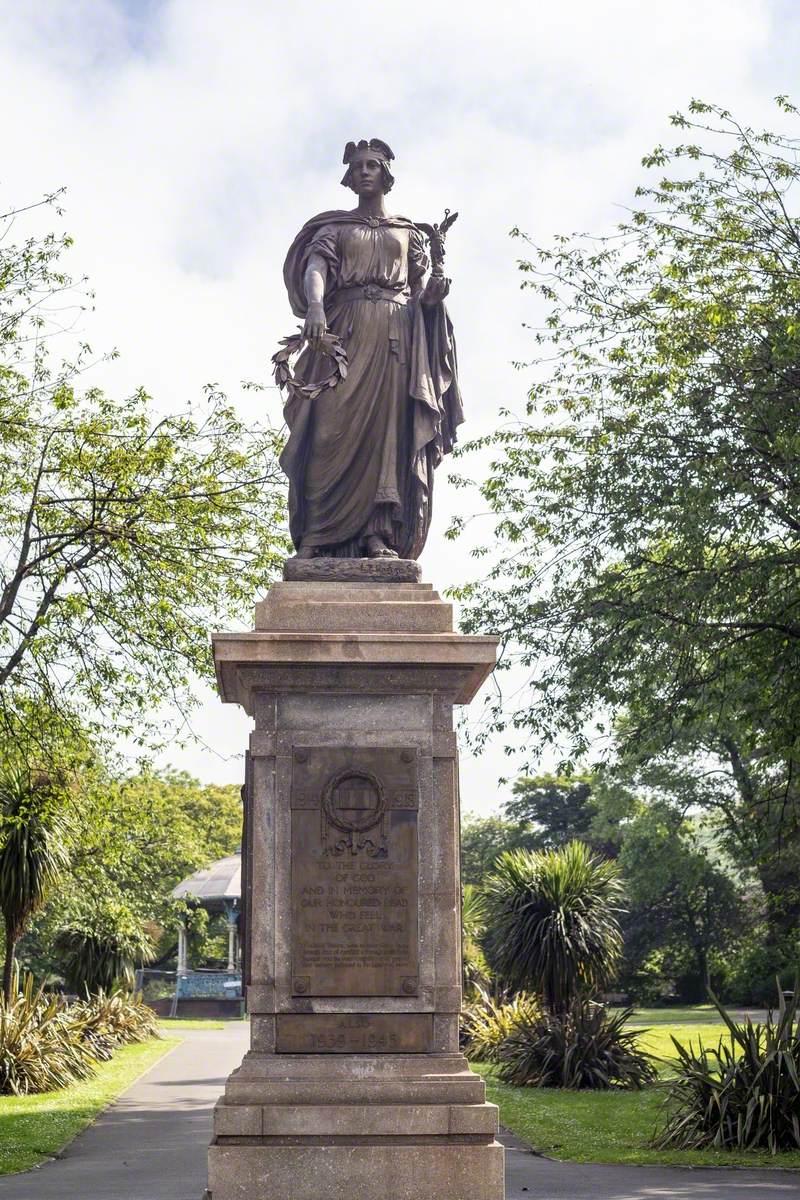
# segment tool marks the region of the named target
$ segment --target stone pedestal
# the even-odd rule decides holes
[[[209,1189],[213,1200],[503,1200],[503,1148],[496,1142],[497,1109],[485,1102],[484,1086],[459,1051],[460,957],[459,804],[453,705],[469,702],[495,663],[496,640],[453,633],[451,607],[394,562],[391,582],[380,579],[381,564],[334,566],[326,573],[315,560],[314,576],[276,583],[257,607],[255,633],[216,635],[213,649],[222,699],[242,705],[255,721],[248,759],[243,860],[247,1004],[251,1019],[251,1050],[229,1080],[215,1111],[214,1139],[209,1151]]]

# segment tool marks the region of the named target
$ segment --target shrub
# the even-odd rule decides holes
[[[651,1060],[636,1047],[636,1037],[643,1031],[623,1028],[633,1012],[629,1008],[612,1016],[603,1006],[581,998],[573,1001],[567,1010],[560,1012],[545,1011],[538,1017],[520,1020],[497,1049],[495,1059],[501,1079],[513,1085],[575,1089],[639,1088],[655,1080],[656,1072]]]
[[[134,978],[134,962],[148,958],[152,950],[151,940],[143,931],[118,929],[90,930],[79,928],[70,928],[59,931],[55,940],[55,950],[60,957],[67,985],[79,994],[111,990],[117,983],[132,987]]]
[[[49,1091],[65,1087],[90,1075],[98,1059],[91,1044],[85,1037],[85,1023],[81,1015],[56,996],[45,997],[41,988],[35,991],[32,976],[27,974],[22,990],[18,993],[17,978],[12,980],[14,994],[11,1000],[0,999],[0,1094],[24,1094]]]
[[[108,994],[102,990],[85,1001],[80,1002],[70,1007],[82,1018],[84,1025],[84,1037],[95,1049],[98,1057],[108,1060],[119,1045],[145,1041],[160,1037],[157,1014],[143,1002],[141,995],[118,992]]]
[[[160,1036],[156,1014],[143,1003],[140,996],[101,993],[85,1001],[68,1004],[60,997],[44,995],[42,988],[35,990],[32,976],[27,974],[20,992],[16,972],[12,979],[14,995],[10,1002],[0,998],[0,1094],[27,1094],[61,1089],[90,1076],[98,1062],[108,1060],[119,1045],[131,1042],[141,1042]]]
[[[519,850],[502,853],[485,887],[490,919],[485,944],[489,965],[514,988],[541,990],[545,1004],[553,1010],[565,1010],[578,992],[599,990],[606,984],[619,960],[622,948],[619,920],[622,887],[616,865],[592,853],[584,844],[574,841],[557,850],[544,852]]]
[[[462,1011],[461,1024],[466,1054],[477,1061],[494,1062],[499,1048],[522,1019],[534,1020],[539,1013],[539,1004],[534,997],[526,993],[519,993],[512,999],[499,1003],[479,988],[479,998],[466,1005]]]
[[[777,1018],[770,1012],[765,1023],[735,1023],[718,1001],[714,1001],[728,1029],[715,1050],[673,1041],[678,1054],[677,1075],[670,1082],[664,1124],[654,1139],[655,1148],[699,1149],[704,1148],[748,1150],[767,1147],[773,1154],[780,1150],[800,1148],[800,1022],[796,982],[793,1000],[787,1002],[781,997]]]

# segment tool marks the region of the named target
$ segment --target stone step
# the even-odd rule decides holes
[[[498,1110],[494,1104],[433,1104],[401,1105],[387,1103],[368,1105],[322,1104],[272,1105],[237,1105],[220,1101],[214,1109],[214,1133],[218,1136],[395,1136],[409,1135],[444,1136],[450,1134],[486,1135],[488,1141],[496,1135],[498,1127]]]
[[[452,633],[452,604],[442,602],[430,584],[397,584],[302,582],[280,582],[272,585],[267,597],[256,605],[255,630],[268,632],[340,633],[389,632]]]
[[[346,1139],[328,1144],[297,1144],[288,1138],[285,1144],[247,1145],[214,1144],[209,1151],[209,1188],[214,1200],[342,1200],[465,1200],[496,1200],[504,1195],[504,1151],[500,1143],[472,1144],[444,1140],[408,1137],[400,1139]]]
[[[328,603],[297,601],[290,605],[272,606],[256,614],[256,629],[271,632],[355,633],[380,632],[449,633],[453,628],[452,604],[422,604],[415,602],[376,603],[346,602]]]
[[[224,1102],[236,1105],[284,1105],[321,1104],[365,1105],[384,1104],[414,1105],[481,1104],[485,1103],[485,1084],[477,1074],[461,1079],[434,1078],[362,1079],[326,1079],[288,1078],[267,1080],[237,1079],[235,1075],[228,1079]]]

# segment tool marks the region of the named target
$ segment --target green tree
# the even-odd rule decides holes
[[[169,898],[173,887],[193,871],[237,850],[241,835],[241,791],[234,785],[203,785],[185,773],[165,772],[114,778],[100,765],[82,772],[69,799],[68,867],[60,887],[20,946],[20,957],[39,975],[66,972],[74,985],[99,978],[94,966],[104,946],[123,974],[149,957],[150,948],[158,959],[168,956],[175,946],[177,923],[185,907]],[[209,929],[203,924],[201,943]]]
[[[506,852],[500,858],[485,888],[489,917],[484,945],[490,965],[512,987],[537,992],[552,1011],[564,1011],[579,993],[596,991],[609,981],[619,961],[622,950],[619,916],[622,910],[622,887],[617,865],[595,855],[582,843],[574,841],[557,850],[537,852],[521,850]]]
[[[729,951],[735,938],[743,932],[746,907],[742,885],[713,860],[696,824],[667,804],[643,805],[627,827],[618,861],[625,883],[628,912],[624,922],[625,952],[629,972],[655,950],[665,951],[666,971],[679,977],[682,999],[694,1002],[707,999],[710,988],[712,962],[722,963],[724,947]]]
[[[5,928],[5,951],[2,993],[8,1003],[11,999],[16,945],[30,919],[42,906],[67,865],[66,834],[59,783],[42,772],[32,770],[26,765],[6,762],[0,772],[0,906]]]
[[[629,788],[607,772],[595,771],[574,774],[565,777],[548,774],[537,776],[520,776],[512,786],[512,798],[504,806],[505,815],[529,830],[527,845],[536,849],[554,849],[576,839],[584,842],[606,858],[618,855],[622,834],[622,823],[634,812],[635,798]]]
[[[52,312],[80,308],[83,297],[60,265],[70,239],[52,237],[12,243],[11,229],[18,214],[8,214],[0,238],[0,728],[12,729],[27,706],[54,711],[78,727],[91,715],[93,732],[164,736],[164,701],[183,709],[190,701],[192,679],[211,676],[208,623],[241,619],[275,569],[285,547],[283,484],[277,462],[278,433],[245,427],[219,390],[209,389],[202,405],[178,415],[158,415],[144,390],[118,400],[82,383],[92,359],[89,347],[82,344],[70,361],[54,361],[48,349],[58,328]]]
[[[468,813],[462,821],[461,834],[461,879],[464,884],[480,886],[493,869],[496,860],[504,851],[533,846],[533,833],[523,822],[509,821],[500,816],[478,817]]]
[[[461,919],[462,939],[462,982],[465,995],[474,993],[476,986],[486,986],[489,982],[489,970],[480,943],[481,938],[485,931],[486,919],[486,904],[484,896],[477,886],[466,882],[462,889]]]
[[[715,803],[728,809],[728,827],[762,880],[776,942],[800,920],[798,750],[800,719],[800,630],[797,581],[800,568],[800,228],[797,215],[796,108],[778,100],[787,135],[750,129],[721,108],[696,102],[672,120],[682,140],[671,148],[658,147],[644,162],[660,175],[638,189],[631,214],[609,238],[563,237],[520,262],[524,280],[542,302],[536,374],[525,419],[511,422],[488,440],[495,457],[481,493],[497,517],[493,537],[500,550],[486,581],[458,590],[465,603],[465,631],[500,630],[509,647],[503,662],[521,662],[531,673],[531,686],[519,707],[495,703],[493,725],[526,729],[531,755],[554,741],[578,758],[605,736],[609,751],[646,761],[681,751],[691,769],[711,762],[721,773]]]
[[[522,776],[512,784],[512,799],[505,804],[504,809],[508,818],[534,826],[535,849],[553,849],[573,840],[588,841],[593,820],[597,814],[597,805],[593,797],[591,780],[585,776],[563,778],[551,775],[534,776]]]
[[[152,943],[145,933],[135,926],[127,928],[124,914],[115,914],[107,927],[101,930],[95,920],[91,931],[75,927],[60,930],[55,941],[55,950],[59,956],[67,986],[79,995],[90,995],[100,990],[109,991],[119,985],[132,989],[135,981],[134,968],[137,963],[147,962],[152,954]]]

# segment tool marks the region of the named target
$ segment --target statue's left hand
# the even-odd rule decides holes
[[[432,306],[442,301],[449,294],[451,279],[441,276],[431,276],[429,279],[425,288],[421,295],[421,301],[424,306]]]

